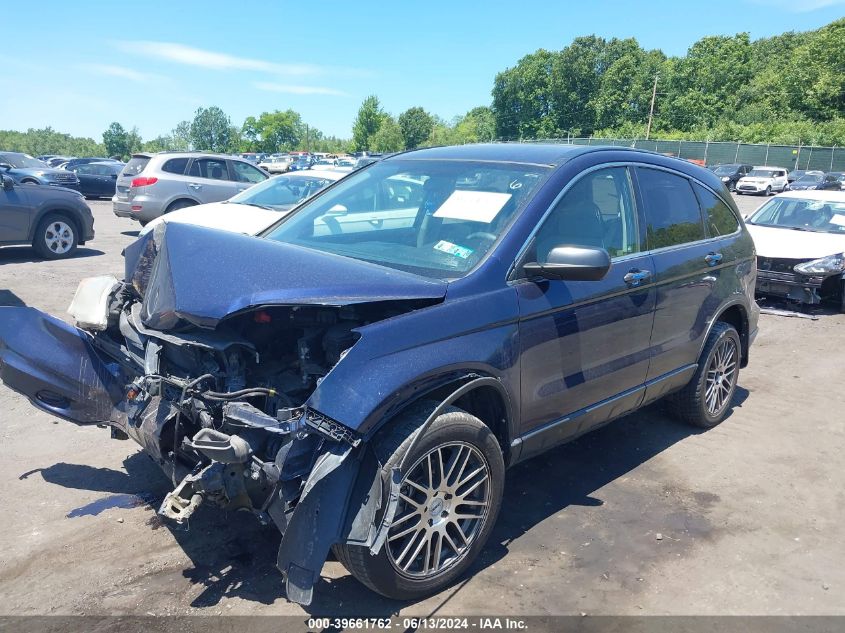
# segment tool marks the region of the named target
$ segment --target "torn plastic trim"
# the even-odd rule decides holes
[[[320,454],[306,482],[298,503],[284,531],[277,558],[277,567],[285,575],[287,596],[290,601],[309,606],[313,596],[313,590],[332,545],[341,541],[346,516],[355,482],[360,468],[360,460],[353,458],[363,452],[359,449],[340,442],[326,445],[326,450]]]

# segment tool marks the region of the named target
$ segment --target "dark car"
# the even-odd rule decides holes
[[[109,162],[117,164],[122,166],[122,163],[111,158],[97,157],[86,157],[84,158],[73,158],[61,164],[61,168],[68,171],[72,171],[76,167],[80,165],[92,163]]]
[[[79,184],[77,176],[64,170],[47,167],[44,163],[26,154],[18,152],[0,152],[0,174],[4,173],[11,177],[15,182],[22,184],[29,184],[59,186],[78,190]]]
[[[34,187],[30,185],[20,185],[7,175],[0,175],[2,186],[0,190],[0,246],[31,244],[42,257],[49,259],[57,259],[71,256],[79,244],[84,244],[94,238],[93,215],[80,194],[70,189],[47,187]]]
[[[730,191],[735,191],[738,180],[747,175],[753,169],[753,165],[739,164],[721,164],[710,168],[721,180]]]
[[[111,161],[95,162],[77,165],[70,169],[76,174],[79,180],[79,190],[87,198],[110,197],[115,196],[117,179],[124,167],[123,163]]]
[[[837,171],[833,171],[828,174],[832,176],[838,181],[840,185],[840,189],[845,190],[845,172]]]
[[[788,183],[792,183],[802,177],[808,173],[812,173],[813,170],[808,170],[794,169],[787,174]]]
[[[807,190],[840,190],[840,180],[833,174],[826,174],[821,171],[807,171],[796,180],[789,183],[786,189],[792,191]]]
[[[311,169],[315,162],[311,157],[300,157],[295,160],[289,167],[288,171],[294,171]]]
[[[725,419],[757,328],[755,247],[726,188],[712,172],[684,161],[640,150],[559,145],[490,144],[417,150],[384,159],[325,188],[257,237],[177,223],[162,224],[125,248],[125,281],[100,277],[83,281],[70,312],[85,332],[32,308],[0,308],[0,378],[37,406],[77,424],[110,424],[112,437],[138,441],[176,484],[159,509],[163,516],[184,522],[203,501],[252,512],[284,533],[276,561],[286,578],[288,599],[308,605],[329,550],[366,586],[393,599],[417,599],[450,585],[470,567],[492,532],[502,501],[505,469],[665,396],[679,419],[705,429]]]

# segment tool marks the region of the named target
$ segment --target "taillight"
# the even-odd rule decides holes
[[[155,177],[136,177],[131,182],[131,187],[141,187],[155,184],[159,180]]]

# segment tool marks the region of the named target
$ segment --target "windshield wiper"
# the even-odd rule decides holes
[[[247,202],[235,201],[229,200],[230,203],[252,206],[267,210],[275,211],[276,209],[270,206],[256,203],[252,202]]]

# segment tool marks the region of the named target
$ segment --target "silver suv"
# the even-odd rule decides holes
[[[114,215],[135,219],[143,225],[165,213],[190,206],[225,200],[253,185],[267,179],[269,175],[249,162],[240,158],[202,152],[161,152],[153,154],[139,153],[133,155],[118,177],[115,195],[112,199]]]

